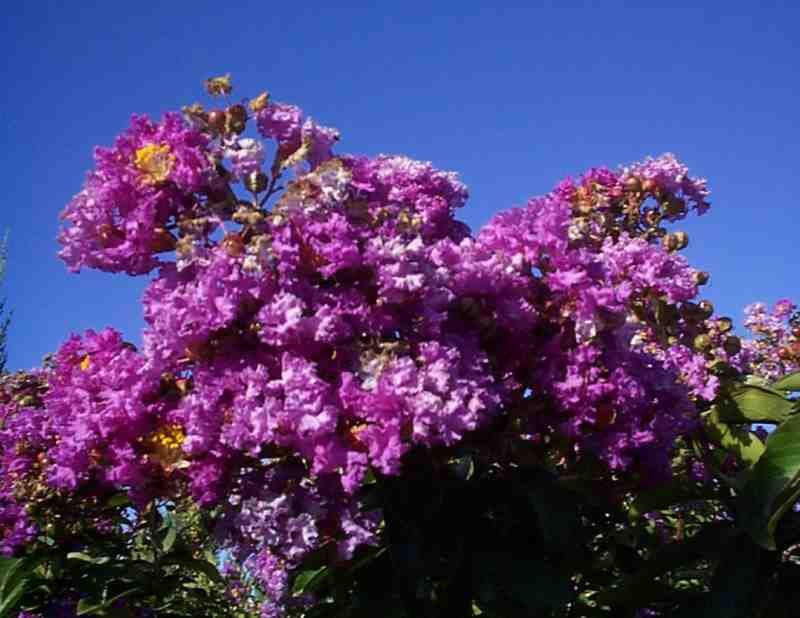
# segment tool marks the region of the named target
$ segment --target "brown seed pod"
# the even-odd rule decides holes
[[[712,344],[711,338],[706,334],[701,334],[694,337],[693,345],[695,349],[702,352],[707,351],[711,348]]]
[[[677,246],[677,250],[681,250],[687,247],[689,243],[689,237],[687,233],[682,231],[679,231],[672,234],[676,238]]]
[[[636,193],[642,191],[642,185],[641,181],[638,177],[632,176],[625,179],[625,190]]]
[[[238,104],[230,106],[226,111],[225,118],[225,132],[239,134],[245,130],[247,121],[247,110],[243,105]]]
[[[649,226],[657,226],[660,224],[662,217],[660,213],[656,210],[649,210],[644,213],[644,218],[646,222]]]
[[[662,239],[662,246],[668,251],[672,252],[678,250],[679,246],[678,240],[673,233],[665,235]]]
[[[710,279],[710,274],[705,271],[695,271],[694,276],[694,280],[697,285],[704,285],[708,283]]]
[[[176,246],[176,239],[169,231],[162,227],[158,227],[153,230],[153,236],[150,245],[151,250],[155,253],[159,253],[173,251]]]
[[[266,174],[260,171],[255,171],[248,174],[245,179],[245,185],[248,190],[256,194],[263,192],[268,187],[268,178]]]
[[[224,111],[220,110],[214,110],[209,112],[207,116],[207,121],[209,128],[218,133],[222,133],[225,128],[225,124],[226,116]]]
[[[732,330],[733,326],[733,323],[731,319],[727,317],[722,317],[717,320],[716,325],[718,330],[722,333],[726,333]]]
[[[125,239],[125,235],[123,231],[116,227],[110,224],[103,224],[98,227],[98,234],[101,246],[105,248],[111,247],[117,245]]]
[[[232,257],[239,257],[244,251],[244,242],[239,234],[227,234],[222,242],[222,245],[228,255]]]
[[[734,336],[729,336],[725,338],[723,344],[723,348],[727,354],[732,355],[738,354],[741,350],[741,341],[738,337]]]
[[[709,319],[714,312],[714,306],[710,301],[706,300],[701,300],[697,306],[699,311],[703,319]]]
[[[672,218],[679,218],[686,214],[686,204],[681,198],[673,198],[662,203],[662,210],[667,217]]]

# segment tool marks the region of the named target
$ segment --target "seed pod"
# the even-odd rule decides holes
[[[626,178],[625,185],[625,190],[636,193],[642,191],[642,185],[641,181],[638,177],[633,176]]]
[[[268,179],[267,175],[260,171],[255,171],[248,174],[245,179],[245,185],[248,190],[256,194],[263,192],[268,187]]]
[[[682,231],[678,231],[673,234],[676,239],[677,243],[677,250],[681,250],[687,247],[689,243],[689,237],[687,233]]]
[[[98,232],[100,243],[103,248],[108,248],[117,245],[125,239],[125,235],[123,231],[116,227],[110,224],[103,224],[98,227]]]
[[[738,354],[741,350],[741,342],[739,338],[735,336],[729,336],[725,338],[723,344],[723,348],[727,354],[732,355]]]
[[[246,219],[246,223],[251,226],[255,226],[259,224],[264,222],[265,218],[263,213],[259,211],[252,211],[248,213]]]
[[[158,227],[153,230],[153,234],[150,245],[150,249],[155,253],[160,253],[174,250],[176,245],[176,239],[169,231],[162,227]]]
[[[214,110],[209,112],[207,116],[207,121],[208,125],[214,132],[218,133],[222,133],[225,128],[225,123],[226,119],[225,112],[221,110]]]
[[[732,328],[733,324],[731,319],[727,317],[722,317],[717,320],[716,324],[717,328],[721,333],[725,333],[729,332]]]
[[[235,222],[241,224],[247,223],[249,215],[251,211],[252,205],[248,203],[240,203],[239,208],[232,214],[231,219]]]
[[[245,130],[247,121],[247,111],[244,106],[238,104],[230,106],[226,111],[225,120],[225,132],[239,134]]]
[[[649,226],[657,226],[661,222],[662,216],[658,211],[654,210],[649,210],[645,212],[644,219]]]
[[[244,251],[244,244],[240,234],[228,234],[224,239],[222,243],[223,247],[228,255],[232,257],[239,257]]]
[[[686,214],[686,204],[681,198],[675,198],[674,199],[668,200],[662,203],[662,210],[667,217],[674,218],[679,218]]]
[[[712,303],[708,300],[704,300],[699,302],[697,306],[700,313],[702,315],[702,319],[709,319],[714,312],[714,307]]]
[[[694,280],[697,285],[703,285],[707,284],[710,279],[710,274],[705,271],[695,271],[694,276]]]
[[[693,343],[694,348],[699,351],[703,352],[708,350],[711,348],[712,344],[711,338],[706,334],[700,334],[695,337]]]
[[[671,233],[666,235],[662,239],[662,246],[668,251],[672,252],[678,250],[679,243],[677,238]]]

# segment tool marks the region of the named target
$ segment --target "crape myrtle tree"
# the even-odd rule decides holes
[[[800,520],[791,508],[800,493],[800,423],[792,392],[800,389],[800,323],[792,302],[747,308],[751,338],[742,342],[698,290],[710,278],[679,255],[689,238],[672,224],[709,208],[707,184],[669,154],[617,169],[596,168],[561,182],[548,194],[498,214],[477,233],[455,217],[468,195],[456,175],[401,156],[366,157],[334,153],[339,133],[266,94],[236,102],[226,75],[205,82],[212,103],[165,114],[160,123],[139,115],[110,148],[97,148],[94,168],[62,214],[61,257],[73,272],[85,268],[150,277],[142,302],[146,325],[140,350],[111,328],[72,336],[40,369],[4,377],[0,398],[0,618],[50,616],[356,616],[512,618],[518,616],[793,616],[798,606]]]
[[[7,361],[7,333],[10,322],[10,318],[7,311],[6,302],[6,298],[0,297],[0,375],[4,374]],[[7,238],[0,242],[0,284],[2,284],[5,275],[7,251]]]

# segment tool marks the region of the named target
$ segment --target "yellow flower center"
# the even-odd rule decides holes
[[[182,427],[176,424],[167,424],[160,427],[146,437],[144,441],[148,448],[149,458],[167,469],[173,468],[177,464],[182,461],[183,457],[182,445],[186,437]]]
[[[79,366],[82,371],[86,371],[90,368],[91,364],[91,359],[89,354],[86,354],[81,361],[80,360]]]
[[[134,166],[142,173],[142,180],[148,184],[153,184],[164,182],[168,177],[174,165],[175,158],[171,153],[168,145],[149,144],[137,150],[135,154]]]

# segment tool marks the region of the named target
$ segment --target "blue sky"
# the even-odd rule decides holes
[[[56,257],[58,213],[80,187],[95,144],[109,144],[135,111],[157,115],[200,98],[203,78],[232,71],[239,96],[270,90],[276,99],[296,103],[321,122],[341,129],[340,152],[403,153],[459,172],[472,191],[470,203],[461,216],[477,228],[495,212],[547,191],[561,178],[595,165],[617,165],[669,150],[676,153],[711,184],[713,209],[705,217],[685,223],[692,240],[686,256],[713,276],[704,293],[722,312],[740,319],[742,306],[754,300],[800,299],[797,250],[800,203],[794,193],[800,170],[800,2],[522,2],[283,3],[265,2],[85,2],[12,3],[3,8],[1,45],[5,89],[0,106],[0,167],[5,195],[0,211],[0,229],[10,233],[9,271],[3,289],[14,312],[9,344],[10,368],[32,368],[71,333],[112,324],[138,343],[143,324],[139,299],[147,279],[91,272],[70,275]]]

